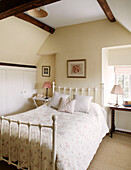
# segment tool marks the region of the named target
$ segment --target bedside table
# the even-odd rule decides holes
[[[47,98],[42,97],[42,98],[34,96],[33,98],[32,98],[36,107],[38,107],[37,103],[35,102],[38,101],[42,101],[43,104],[49,101],[51,98],[45,99]]]
[[[131,111],[131,107],[127,107],[121,106],[118,107],[114,106],[109,106],[109,107],[111,110],[111,132],[110,130],[111,139],[113,137],[113,133],[116,131],[115,128],[115,110],[122,111],[126,111],[130,112]],[[122,131],[121,130],[121,132],[122,132]],[[124,131],[123,130],[123,132],[124,132]]]

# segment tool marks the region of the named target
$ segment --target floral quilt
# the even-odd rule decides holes
[[[58,119],[57,122],[58,126],[57,135],[57,170],[86,170],[94,156],[103,138],[109,130],[108,129],[106,121],[104,117],[104,113],[105,111],[102,107],[95,103],[91,103],[91,105],[89,113],[84,113],[76,112],[72,114],[63,112],[59,112],[56,110],[45,105],[43,105],[33,110],[10,116],[6,117],[14,120],[18,120],[24,122],[29,122],[38,124],[39,123],[45,125],[52,125],[52,115],[57,115]],[[21,141],[19,146],[18,143],[19,143],[18,136],[18,127],[15,123],[11,123],[11,142],[10,140],[11,148],[11,161],[16,162],[18,159],[19,152],[20,154],[20,164],[23,168],[28,166],[28,149],[29,151],[27,127],[24,125],[21,126]],[[51,153],[52,143],[52,129],[42,128],[42,161],[43,159],[42,169],[51,170],[51,159],[52,151]],[[39,141],[39,131],[37,127],[31,127],[31,137],[30,154],[31,170],[38,170],[39,168],[40,147],[39,146],[40,142]],[[3,121],[3,130],[2,145],[3,147],[2,152],[3,156],[7,158],[9,156],[8,151],[9,143],[8,139],[9,133],[9,126],[7,121]],[[0,152],[1,154],[1,147]]]

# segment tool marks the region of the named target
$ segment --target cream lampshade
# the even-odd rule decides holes
[[[116,94],[117,96],[116,102],[115,106],[118,106],[118,95],[123,95],[124,93],[123,89],[122,89],[121,85],[114,85],[112,89],[111,94]]]
[[[42,88],[46,88],[46,98],[44,99],[48,99],[48,88],[51,88],[51,83],[49,82],[44,82],[43,86],[42,87]]]

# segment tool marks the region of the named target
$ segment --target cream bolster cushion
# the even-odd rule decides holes
[[[61,98],[67,99],[69,96],[70,95],[63,94],[58,92],[54,92],[54,94],[52,98],[51,99],[49,106],[53,108],[58,109],[58,106]]]
[[[89,112],[91,100],[94,98],[91,96],[86,96],[78,95],[74,95],[74,99],[76,99],[75,106],[75,112],[82,112],[86,113]]]
[[[74,111],[75,103],[76,99],[70,101],[69,98],[65,99],[66,98],[61,98],[60,101],[58,108],[58,111],[62,112],[73,113],[74,113]]]

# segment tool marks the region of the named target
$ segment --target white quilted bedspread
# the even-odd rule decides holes
[[[90,112],[87,114],[83,113],[79,113],[69,114],[71,113],[58,112],[57,110],[50,108],[45,105],[39,107],[39,108],[24,113],[16,114],[18,115],[9,116],[7,117],[16,120],[20,120],[26,122],[36,123],[40,123],[46,125],[52,125],[52,115],[57,115],[58,119],[57,124],[58,122],[57,145],[57,151],[58,161],[57,166],[59,170],[86,170],[88,167],[93,157],[96,152],[101,141],[108,131],[108,128],[104,116],[104,110],[98,104],[92,103],[91,104]],[[39,135],[38,130],[35,126],[31,130],[31,149],[30,153],[31,157],[31,170],[38,170],[39,166],[39,143],[38,139]],[[42,150],[42,157],[44,164],[43,166],[47,168],[47,170],[51,170],[51,140],[50,136],[52,131],[47,129],[42,133],[42,141],[43,145]],[[22,137],[20,147],[20,162],[23,167],[27,167],[28,161],[27,157],[28,151],[27,129],[23,124],[21,134]],[[12,132],[11,145],[11,161],[17,161],[18,155],[18,128],[15,123],[11,124],[12,129],[11,134]],[[2,152],[4,157],[8,157],[8,142],[9,128],[7,122],[3,123],[4,128],[2,144],[4,148]],[[1,148],[0,151],[1,153]]]

